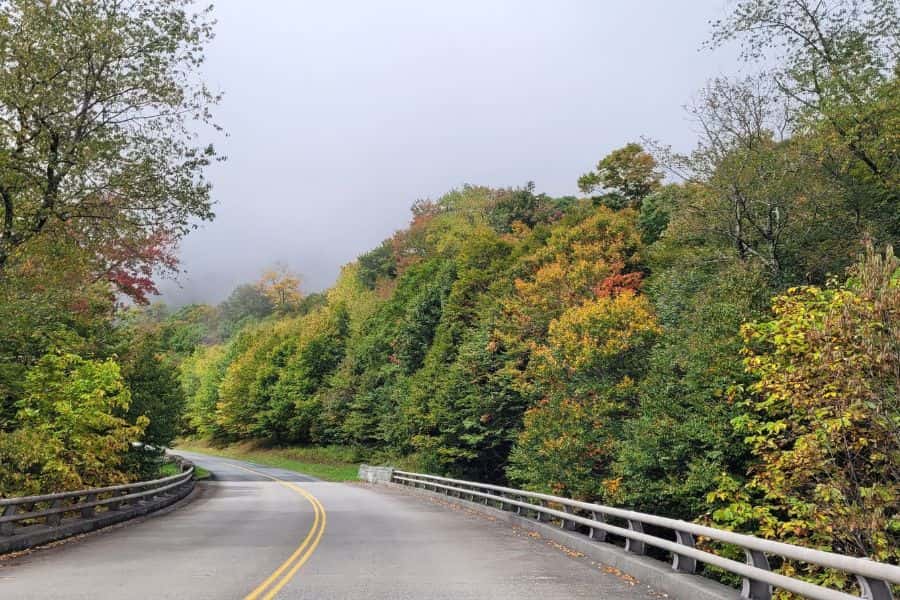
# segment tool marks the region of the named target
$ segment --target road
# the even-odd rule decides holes
[[[182,453],[214,474],[214,480],[199,484],[194,499],[176,510],[18,557],[0,561],[0,599],[218,599],[254,600],[285,599],[420,599],[557,600],[577,598],[650,600],[660,598],[644,586],[637,585],[517,530],[468,511],[456,510],[410,491],[362,485],[321,482],[289,471],[239,461]]]

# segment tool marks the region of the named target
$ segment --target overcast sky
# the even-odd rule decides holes
[[[687,150],[695,138],[682,107],[709,77],[738,70],[734,52],[701,50],[711,20],[725,15],[728,0],[475,0],[407,1],[217,0],[217,37],[208,52],[208,82],[226,94],[216,118],[230,136],[217,144],[229,161],[211,170],[217,219],[185,238],[180,251],[185,272],[176,282],[162,282],[165,302],[221,301],[238,283],[255,280],[265,267],[282,262],[302,275],[306,292],[324,289],[334,281],[340,267],[408,223],[410,205],[418,198],[434,198],[464,183],[512,187],[534,180],[538,190],[554,195],[575,194],[577,178],[610,150],[646,135]]]

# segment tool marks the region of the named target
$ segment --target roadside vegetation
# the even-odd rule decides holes
[[[297,274],[277,268],[238,288],[221,305],[146,306],[157,271],[175,268],[172,249],[194,219],[210,218],[209,189],[201,175],[216,153],[195,143],[178,115],[205,115],[217,98],[193,77],[211,32],[207,14],[190,15],[186,0],[139,0],[126,9],[111,1],[51,3],[21,0],[5,5],[0,23],[0,198],[0,486],[3,495],[18,495],[115,483],[159,472],[159,457],[129,450],[136,439],[161,448],[182,435],[181,447],[281,467],[336,481],[355,478],[357,462],[388,463],[440,474],[503,483],[703,522],[773,539],[894,563],[900,560],[900,263],[891,249],[900,242],[900,103],[896,1],[737,0],[729,17],[712,24],[711,46],[737,42],[747,62],[743,77],[712,79],[687,109],[699,132],[695,150],[682,154],[653,139],[629,143],[604,156],[577,180],[579,196],[550,197],[530,183],[505,189],[468,185],[414,204],[409,225],[343,268],[333,287],[304,296]],[[139,133],[118,119],[146,110],[147,102],[169,116]],[[848,589],[852,585],[825,571],[803,571],[802,577]],[[113,107],[80,112],[83,95],[115,99]],[[33,65],[57,65],[65,56],[64,85]],[[97,60],[121,72],[90,80]],[[73,52],[83,42],[95,52]]]
[[[323,480],[336,482],[353,481],[357,479],[359,463],[354,460],[355,452],[345,447],[268,447],[257,442],[247,442],[226,446],[212,445],[201,440],[177,440],[175,452],[179,449],[257,463],[263,465],[284,469],[315,477]]]
[[[179,474],[181,472],[180,468],[176,463],[170,462],[162,462],[159,468],[158,477],[166,477]],[[198,480],[203,480],[208,479],[212,476],[210,472],[203,468],[195,465],[194,468],[194,478]]]
[[[0,4],[0,405],[0,496],[36,494],[113,484],[157,475],[162,454],[131,443],[139,441],[156,448],[165,447],[177,434],[185,397],[177,382],[178,362],[170,344],[154,331],[134,324],[123,305],[144,303],[156,292],[154,277],[176,271],[175,246],[196,222],[212,218],[209,186],[202,175],[216,155],[208,140],[215,127],[208,116],[218,99],[198,75],[204,49],[213,34],[209,11],[196,12],[189,0],[63,1],[14,0]]]

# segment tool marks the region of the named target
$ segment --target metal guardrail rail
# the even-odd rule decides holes
[[[175,461],[183,468],[181,473],[155,480],[44,495],[0,499],[0,553],[29,547],[101,527],[161,508],[188,494],[194,486],[194,466],[180,457]]]
[[[862,597],[868,600],[893,600],[891,585],[900,585],[900,567],[864,559],[811,549],[713,528],[675,519],[495,485],[395,470],[391,474],[391,482],[422,488],[472,501],[479,500],[485,504],[494,503],[502,510],[512,510],[523,516],[532,516],[540,521],[558,519],[561,527],[570,529],[585,526],[591,539],[603,543],[609,533],[624,538],[626,551],[644,555],[648,545],[671,553],[673,570],[684,573],[696,573],[699,562],[716,567],[744,578],[740,597],[752,600],[771,600],[773,588],[783,589],[813,600],[852,600],[860,597],[775,573],[771,570],[768,555],[836,570],[856,576]],[[696,548],[696,541],[702,537],[743,548],[746,564]],[[674,540],[644,532],[644,525],[670,531]],[[607,522],[607,517],[625,521],[625,528]]]

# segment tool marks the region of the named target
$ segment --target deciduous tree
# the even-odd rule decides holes
[[[197,143],[196,122],[210,123],[210,109],[218,99],[198,77],[204,49],[213,32],[208,9],[194,13],[191,0],[135,0],[56,1],[12,0],[0,6],[0,270],[8,262],[13,251],[37,235],[69,236],[106,258],[112,281],[139,299],[151,288],[143,265],[166,267],[166,252],[152,251],[155,246],[174,242],[191,228],[193,218],[211,219],[209,184],[202,178],[205,167],[217,156],[211,146]]]

